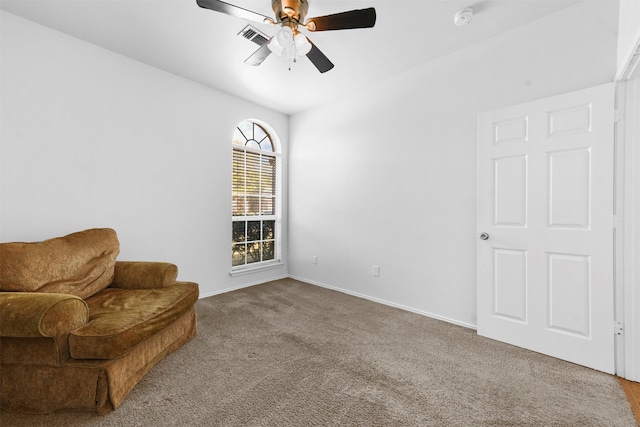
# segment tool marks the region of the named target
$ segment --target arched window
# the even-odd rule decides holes
[[[248,120],[240,123],[235,130],[233,138],[232,216],[232,272],[246,269],[250,267],[256,267],[279,263],[280,241],[280,157],[276,150],[274,139],[263,125]]]

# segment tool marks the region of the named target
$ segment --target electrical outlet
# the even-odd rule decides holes
[[[318,262],[318,256],[313,256],[313,264],[316,264],[317,266]]]
[[[373,276],[376,277],[380,277],[380,267],[377,265],[373,265]]]

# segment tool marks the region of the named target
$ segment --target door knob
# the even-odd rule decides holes
[[[480,237],[481,240],[488,240],[489,238],[489,234],[485,232],[484,232],[482,233],[481,233],[479,237]]]

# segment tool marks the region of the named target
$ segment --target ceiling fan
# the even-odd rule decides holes
[[[305,55],[322,74],[335,66],[311,41],[299,31],[300,26],[310,32],[374,27],[376,19],[376,13],[374,8],[359,9],[323,16],[305,19],[308,9],[308,0],[272,0],[272,5],[275,15],[275,19],[219,0],[196,0],[199,7],[260,23],[282,26],[280,30],[247,59],[245,63],[256,66],[261,64],[271,53],[281,56],[285,56],[291,61],[295,61],[299,55]]]

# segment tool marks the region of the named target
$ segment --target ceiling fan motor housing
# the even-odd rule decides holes
[[[272,7],[278,22],[287,23],[291,22],[296,25],[303,21],[308,11],[308,0],[272,0]]]

